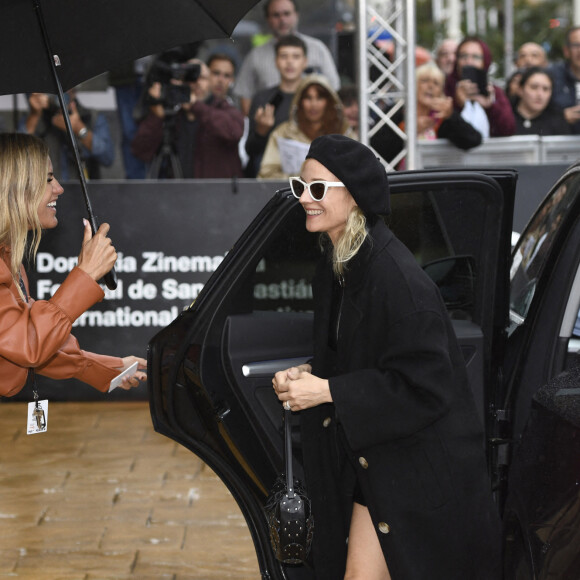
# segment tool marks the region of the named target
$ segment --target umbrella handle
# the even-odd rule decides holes
[[[107,287],[111,290],[116,290],[118,282],[116,272],[114,267],[102,277]],[[87,195],[84,200],[88,202],[87,209],[89,216],[89,222],[91,226],[92,233],[94,236],[98,228],[98,224],[90,206],[90,201]]]
[[[114,266],[108,273],[104,275],[103,279],[106,285],[110,290],[114,290],[117,288],[117,284],[118,284],[116,272],[114,268]]]
[[[92,209],[85,177],[77,141],[73,132],[67,107],[64,98],[64,94],[56,68],[56,61],[60,65],[57,55],[53,55],[41,7],[40,0],[33,0],[33,4],[41,31],[54,82],[56,87],[58,98],[62,111],[67,133],[73,152],[77,170],[90,224],[94,235],[98,229],[96,220]],[[117,286],[117,278],[114,268],[103,277],[107,287],[111,290],[115,290]]]

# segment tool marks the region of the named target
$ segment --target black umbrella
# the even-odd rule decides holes
[[[63,92],[122,63],[184,44],[214,38],[228,38],[238,22],[260,0],[2,0],[2,16],[6,25],[0,37],[0,94],[44,92],[58,95],[76,162],[89,219],[94,233],[98,228],[91,206],[78,148],[69,119]],[[113,270],[105,279],[110,289],[117,287]]]

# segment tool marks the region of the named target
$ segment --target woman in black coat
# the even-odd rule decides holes
[[[360,578],[366,580],[493,580],[499,576],[499,518],[492,500],[484,455],[483,432],[467,380],[463,358],[438,290],[379,216],[389,213],[387,173],[369,148],[344,136],[328,135],[313,140],[300,177],[290,179],[293,192],[305,209],[307,230],[324,233],[329,242],[312,283],[315,301],[313,362],[276,373],[272,384],[285,407],[300,412],[305,474],[315,525],[312,558],[317,579]]]

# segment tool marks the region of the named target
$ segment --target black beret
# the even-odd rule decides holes
[[[390,211],[388,178],[384,167],[370,148],[351,138],[337,134],[319,136],[311,144],[306,159],[313,159],[318,161],[334,174],[345,185],[357,204],[367,216],[380,215],[388,215]]]

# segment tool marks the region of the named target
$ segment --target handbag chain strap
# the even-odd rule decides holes
[[[294,498],[294,483],[292,461],[292,451],[291,428],[291,411],[284,410],[285,441],[285,452],[286,474],[287,493],[289,498]]]

